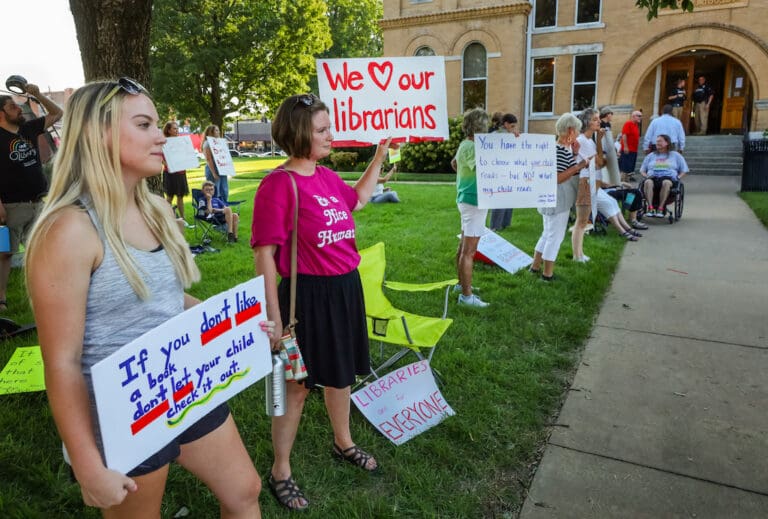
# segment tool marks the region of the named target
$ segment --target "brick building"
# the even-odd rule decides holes
[[[645,11],[636,8],[634,0],[384,0],[383,22],[384,56],[445,55],[449,116],[458,115],[468,107],[482,106],[491,111],[514,112],[529,132],[552,133],[554,121],[560,114],[590,106],[612,105],[615,125],[621,125],[635,106],[644,110],[646,126],[652,114],[659,113],[673,82],[685,78],[688,100],[684,112],[684,126],[692,128],[690,103],[697,76],[704,75],[717,94],[710,110],[709,133],[737,133],[768,128],[768,0],[695,0],[694,13],[661,10],[658,17],[648,22]]]

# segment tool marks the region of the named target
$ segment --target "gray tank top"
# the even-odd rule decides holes
[[[128,246],[128,251],[139,267],[150,294],[149,299],[143,301],[136,295],[116,261],[113,253],[106,241],[102,229],[88,198],[83,197],[81,201],[98,233],[104,249],[103,259],[98,268],[92,273],[87,297],[85,326],[81,361],[82,371],[87,386],[94,438],[104,460],[104,454],[96,405],[91,378],[91,367],[123,346],[184,310],[184,292],[165,250],[145,251]],[[70,463],[66,449],[62,445],[65,462]]]
[[[90,204],[84,202],[86,209],[102,241],[104,252],[103,260],[97,269],[92,273],[88,293],[82,359],[83,373],[89,378],[91,366],[111,354],[124,345],[184,310],[184,291],[165,250],[145,251],[128,246],[128,251],[138,266],[150,293],[149,299],[142,301],[134,292],[116,261],[113,253],[103,235],[103,231]]]

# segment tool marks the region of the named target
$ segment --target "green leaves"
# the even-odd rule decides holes
[[[680,9],[684,11],[692,12],[694,7],[693,0],[672,0],[636,0],[636,7],[648,10],[647,17],[649,21],[658,16],[658,12],[659,8]],[[678,2],[680,4],[678,8]]]
[[[150,61],[155,96],[161,113],[173,111],[184,117],[192,117],[201,127],[211,122],[220,126],[226,116],[236,112],[249,115],[270,113],[287,96],[307,89],[307,82],[314,69],[314,56],[330,48],[331,42],[325,0],[231,0],[223,2],[218,0],[154,0]]]

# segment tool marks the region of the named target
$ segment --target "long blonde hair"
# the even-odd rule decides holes
[[[125,186],[123,182],[120,158],[120,137],[119,130],[123,103],[127,95],[122,89],[114,93],[117,83],[113,81],[97,81],[79,88],[69,99],[63,122],[62,144],[55,158],[50,189],[41,213],[30,234],[25,262],[28,267],[38,245],[42,241],[61,210],[76,204],[78,200],[88,199],[102,228],[107,244],[113,252],[117,263],[136,294],[142,299],[148,299],[149,293],[140,269],[129,253],[121,229],[121,220],[126,210]],[[165,201],[161,198],[150,193],[145,180],[141,180],[137,185],[133,194],[137,205],[151,231],[162,244],[182,285],[186,288],[200,279],[199,271]],[[106,138],[111,132],[111,152]]]

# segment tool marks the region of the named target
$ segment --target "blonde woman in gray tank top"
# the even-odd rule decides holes
[[[170,462],[175,460],[203,481],[219,500],[221,517],[261,517],[258,499],[262,484],[226,405],[219,406],[126,475],[105,467],[90,377],[91,366],[133,339],[199,302],[183,291],[201,276],[177,227],[170,207],[161,197],[150,194],[144,180],[161,172],[163,137],[154,104],[142,86],[124,77],[117,81],[94,82],[79,89],[70,98],[64,120],[62,146],[56,157],[51,189],[42,212],[30,235],[25,269],[44,361],[46,386],[53,416],[86,505],[102,508],[104,517],[159,517]],[[273,323],[262,322],[262,329],[272,336]]]

